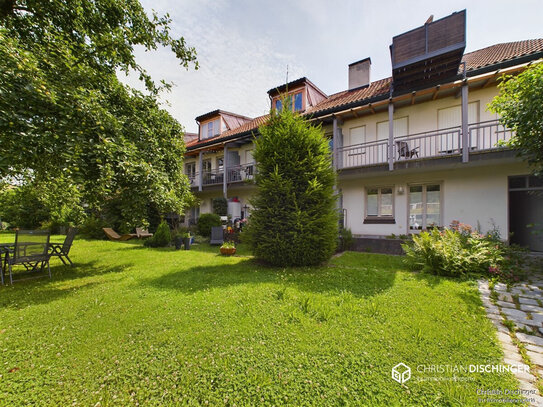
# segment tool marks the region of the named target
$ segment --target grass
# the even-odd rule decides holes
[[[416,368],[421,365],[461,365],[500,364],[502,356],[492,324],[486,319],[475,283],[407,272],[398,257],[349,252],[320,268],[273,269],[256,263],[240,245],[237,257],[219,257],[218,248],[201,245],[188,251],[143,248],[141,243],[76,240],[71,256],[77,266],[70,268],[53,259],[53,279],[22,281],[0,289],[0,400],[2,405],[173,405],[362,405],[411,406],[478,405],[477,389],[514,390],[519,385],[510,374],[455,373],[468,378],[467,382],[454,381],[452,373],[422,373]],[[412,379],[402,385],[391,379],[391,368],[402,361],[412,368]],[[9,235],[0,235],[4,242],[14,239]]]

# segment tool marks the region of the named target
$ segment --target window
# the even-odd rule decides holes
[[[301,91],[294,94],[285,95],[279,96],[285,98],[286,105],[288,109],[295,111],[301,111],[303,108],[303,96]],[[275,102],[275,109],[279,112],[283,109],[282,99],[276,99]]]
[[[196,174],[196,163],[194,162],[190,162],[192,163],[186,163],[185,168],[185,174],[190,178],[194,178]]]
[[[394,137],[400,137],[408,135],[408,116],[399,118],[393,120],[393,133]],[[387,121],[379,122],[377,124],[377,140],[387,140],[389,135],[388,120]]]
[[[224,158],[222,157],[218,157],[217,160],[217,168],[219,171],[223,171],[224,167]]]
[[[207,138],[211,138],[213,135],[213,122],[209,122],[211,123],[208,123],[207,136]]]
[[[436,226],[441,226],[441,189],[439,184],[432,184],[430,185],[415,185],[409,187],[409,226],[410,230],[420,230],[430,228]]]
[[[207,173],[211,172],[211,160],[205,160],[203,161],[202,162],[202,171],[203,173]]]
[[[364,223],[394,223],[393,189],[393,187],[374,187],[366,189],[366,217]]]
[[[438,109],[438,129],[459,128],[462,124],[462,115],[461,106],[459,105],[453,107]],[[439,146],[439,151],[443,153],[450,153],[458,151],[460,141],[458,132],[451,131],[450,133],[442,133],[440,137]],[[479,122],[479,101],[468,103],[468,124]],[[471,143],[470,147],[476,147],[477,137],[472,137]]]
[[[220,134],[221,132],[221,120],[220,118],[216,119],[216,120],[205,123],[201,126],[201,131],[200,138],[203,139],[210,138]]]
[[[298,111],[302,110],[302,92],[301,92],[294,94],[294,111]]]

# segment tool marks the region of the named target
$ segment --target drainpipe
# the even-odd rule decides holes
[[[470,145],[468,127],[468,85],[466,75],[466,64],[467,63],[463,62],[463,83],[461,89],[461,96],[462,104],[461,102],[462,116],[462,137],[461,141],[462,153],[462,162],[466,164],[469,160],[469,151]]]
[[[199,152],[199,162],[198,184],[198,190],[201,191],[202,191],[203,177],[203,167],[202,169],[203,163],[203,152],[201,149]]]
[[[389,171],[394,171],[394,139],[393,124],[393,120],[394,106],[392,100],[392,96],[389,100],[388,109],[389,132],[388,145],[388,155],[389,167]]]

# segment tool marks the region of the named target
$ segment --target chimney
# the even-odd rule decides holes
[[[362,60],[349,64],[349,90],[369,85],[370,81],[370,76],[371,60],[369,57]]]

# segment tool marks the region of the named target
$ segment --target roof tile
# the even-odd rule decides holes
[[[543,52],[543,39],[529,40],[498,44],[481,49],[464,55],[463,60],[466,64],[467,71],[473,71],[485,67],[490,66],[527,55]],[[367,87],[343,91],[331,95],[317,105],[311,107],[304,112],[305,115],[310,115],[330,109],[340,108],[345,105],[387,95],[389,91],[392,78],[390,77],[373,82]],[[269,113],[254,119],[233,130],[227,131],[213,138],[187,143],[187,148],[194,148],[202,144],[206,144],[211,141],[216,141],[220,142],[223,139],[236,134],[242,134],[255,129],[268,121]]]

